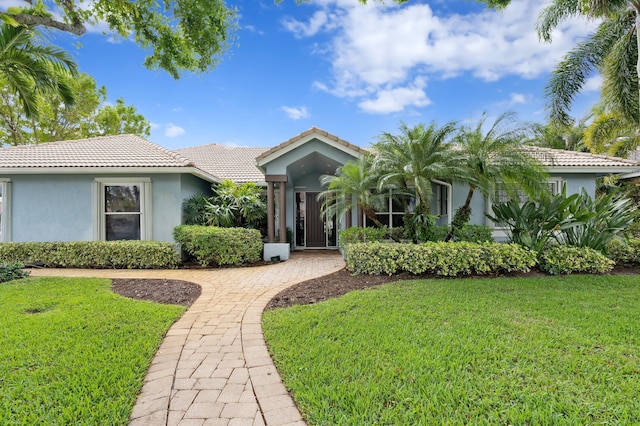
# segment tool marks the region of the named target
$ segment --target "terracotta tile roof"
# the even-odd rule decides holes
[[[241,147],[232,147],[216,144],[210,144],[208,145],[179,149],[176,152],[191,159],[196,165],[200,169],[220,179],[229,179],[237,183],[254,182],[259,182],[264,181],[264,174],[256,167],[256,157],[268,150],[265,148]]]
[[[630,160],[620,158],[581,152],[570,151],[530,146],[526,146],[525,149],[530,152],[532,156],[536,158],[548,167],[600,167],[604,168],[611,167],[639,167],[640,163]]]
[[[297,135],[282,143],[270,149],[266,150],[255,159],[259,162],[264,158],[290,145],[295,143],[312,134],[318,134],[336,142],[346,147],[361,153],[365,153],[367,151],[359,146],[350,143],[340,138],[314,126],[310,129]]]
[[[193,163],[188,159],[176,153],[161,147],[135,135],[118,135],[76,140],[10,147],[0,149],[0,169],[21,168],[125,168],[142,167],[147,168],[156,167],[194,167]]]

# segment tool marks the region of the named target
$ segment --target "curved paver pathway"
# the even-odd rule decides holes
[[[192,281],[202,286],[202,295],[169,330],[149,368],[143,387],[132,412],[130,425],[234,425],[305,425],[299,412],[282,383],[269,354],[262,335],[261,316],[268,301],[280,291],[296,283],[331,273],[344,267],[344,260],[335,252],[295,252],[289,260],[276,264],[257,267],[206,270],[103,270],[45,269],[32,271],[33,276],[55,275],[118,278],[162,278]]]

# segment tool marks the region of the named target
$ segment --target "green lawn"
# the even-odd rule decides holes
[[[168,328],[183,313],[185,308],[126,299],[110,292],[110,281],[103,279],[71,278],[29,278],[0,284],[0,425],[45,425],[126,425],[147,368]]]
[[[291,390],[304,417],[312,425],[374,425],[495,424],[532,425],[640,424],[640,278],[636,276],[569,276],[563,277],[407,281],[349,294],[341,298],[318,304],[266,312],[264,316],[264,333],[286,386]]]

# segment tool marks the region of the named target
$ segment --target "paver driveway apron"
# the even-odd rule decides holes
[[[146,379],[131,416],[132,425],[304,425],[301,416],[283,385],[268,353],[263,337],[261,326],[262,311],[270,299],[283,289],[299,282],[335,272],[344,267],[344,261],[337,252],[294,252],[289,260],[276,264],[257,267],[204,270],[101,270],[55,269],[33,270],[32,276],[58,275],[67,276],[87,276],[113,278],[161,278],[186,280],[202,285],[202,295],[169,330],[148,371]]]

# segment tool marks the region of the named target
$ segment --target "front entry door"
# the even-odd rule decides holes
[[[317,200],[317,193],[311,192],[307,192],[306,195],[307,214],[308,216],[306,225],[306,247],[313,248],[322,248],[326,247],[325,224],[320,215],[321,207],[321,202]]]
[[[296,195],[296,246],[302,248],[323,248],[336,247],[335,220],[325,222],[321,216],[321,209],[322,201],[317,201],[318,192],[298,192]]]

